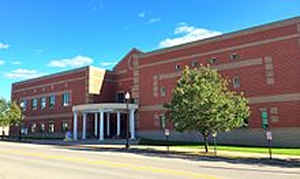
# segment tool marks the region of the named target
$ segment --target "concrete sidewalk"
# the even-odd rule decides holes
[[[229,151],[217,151],[217,155],[218,157],[239,158],[256,158],[254,159],[261,158],[269,158],[269,154],[267,148],[265,154],[260,153],[256,153]],[[174,147],[170,146],[169,151],[170,153],[175,152],[188,154],[192,154],[202,156],[215,156],[214,152],[210,151],[209,153],[205,153],[204,150],[191,148],[178,147]],[[135,145],[131,145],[130,147],[131,149],[140,150],[146,150],[167,153],[168,151],[166,146],[155,146]],[[101,145],[81,144],[77,146],[80,147],[88,147],[97,149],[97,148],[101,149],[110,148],[124,148],[124,145]],[[300,156],[283,155],[273,154],[272,157],[273,159],[292,160],[299,160],[300,162]]]

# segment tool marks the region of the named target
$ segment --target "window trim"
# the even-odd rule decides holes
[[[62,124],[61,128],[62,126],[61,131],[64,132],[68,131],[70,126],[69,127],[69,122],[65,120],[63,122],[62,120],[61,126]],[[67,124],[67,127],[65,128],[64,124]]]
[[[51,133],[55,133],[55,122],[53,121],[49,121],[48,126],[48,132]],[[52,132],[51,127],[53,124],[53,130]]]
[[[34,122],[31,126],[30,131],[32,133],[36,133],[37,124],[35,123]]]
[[[43,133],[46,131],[46,127],[44,123],[40,123],[40,132]]]
[[[49,98],[49,108],[52,109],[55,107],[56,103],[56,96],[54,95],[50,95]],[[54,102],[52,105],[52,99],[51,101],[52,98],[53,96]]]
[[[30,101],[32,102],[31,106],[32,110],[37,110],[38,108],[38,99],[36,98],[34,98]]]
[[[163,97],[167,96],[167,91],[166,87],[160,87],[160,96]]]
[[[236,90],[236,88],[240,88],[241,85],[240,81],[240,77],[238,76],[234,76],[232,80],[233,84],[233,86]],[[237,81],[235,80],[238,80],[238,84],[234,83]]]
[[[27,104],[28,104],[28,101],[26,99],[22,99],[20,105],[22,111],[24,112],[25,111],[27,110]],[[24,104],[22,105],[22,103]],[[23,106],[23,107],[22,106]]]
[[[62,96],[63,100],[61,101],[63,101],[62,105],[65,107],[70,106],[71,102],[70,98],[71,100],[71,97],[70,92],[65,92],[65,94],[64,92]],[[65,101],[66,98],[67,101]]]
[[[47,98],[44,96],[45,97],[41,97],[40,100],[40,106],[41,110],[42,110],[46,109],[47,105]]]

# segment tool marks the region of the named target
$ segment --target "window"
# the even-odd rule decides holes
[[[165,87],[161,87],[160,90],[160,95],[162,96],[166,96],[166,88]]]
[[[38,102],[39,101],[35,98],[33,99],[32,100],[32,110],[37,110]]]
[[[166,118],[164,114],[163,114],[159,116],[160,124],[161,129],[165,129],[166,127]]]
[[[46,107],[46,97],[42,97],[41,100],[41,109],[45,109]]]
[[[233,87],[235,88],[239,88],[240,86],[240,78],[237,76],[236,75],[233,79]]]
[[[63,121],[62,124],[62,132],[68,131],[69,129],[69,125],[67,121]]]
[[[45,125],[46,124],[42,123],[40,125],[40,132],[45,132]]]
[[[234,53],[232,55],[231,53],[230,59],[233,60],[238,60],[240,57],[238,54]]]
[[[22,100],[20,104],[21,109],[24,111],[26,111],[27,107],[27,100]]]
[[[54,95],[53,95],[49,97],[49,101],[50,105],[49,103],[50,108],[54,108],[55,104],[55,100],[56,100]]]
[[[49,133],[54,133],[55,131],[55,126],[54,122],[49,122]]]
[[[67,92],[63,94],[63,106],[68,106],[70,103],[70,94]]]
[[[181,66],[180,65],[176,65],[175,67],[176,71],[180,71],[181,70]]]
[[[123,92],[118,92],[116,98],[117,98],[117,102],[122,103],[126,102],[125,101],[125,96]]]
[[[200,64],[196,61],[192,61],[191,66],[194,67],[198,67],[199,65]]]
[[[214,58],[209,58],[208,61],[208,63],[212,64],[216,64],[217,62],[217,58],[213,57]]]
[[[34,133],[36,132],[36,128],[37,126],[35,122],[34,124],[32,124],[31,128],[31,132]]]

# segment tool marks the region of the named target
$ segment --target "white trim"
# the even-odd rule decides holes
[[[78,113],[74,112],[73,123],[73,140],[77,141],[75,140],[77,140],[77,114]]]
[[[104,140],[104,113],[102,110],[100,113],[100,129],[99,140],[102,141]]]
[[[125,103],[103,103],[99,104],[86,104],[73,106],[72,110],[75,111],[85,112],[102,111],[109,111],[113,112],[114,111],[118,111],[127,110],[127,104]],[[128,108],[131,109],[138,109],[138,105],[136,104],[128,104]]]

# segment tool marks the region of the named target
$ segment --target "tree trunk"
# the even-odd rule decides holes
[[[208,135],[203,135],[204,137],[205,148],[205,152],[208,153]]]

